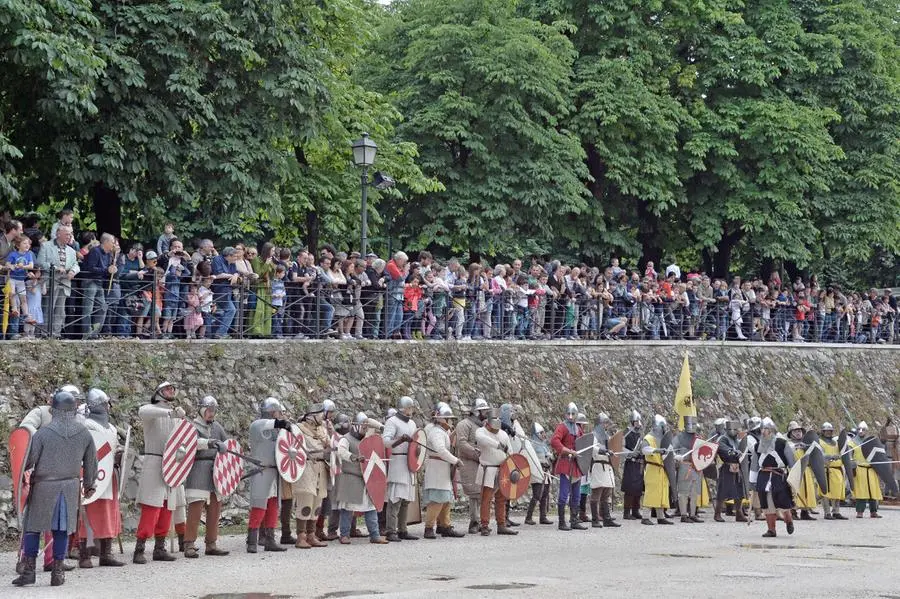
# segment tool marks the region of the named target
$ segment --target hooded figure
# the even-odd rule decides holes
[[[558,530],[586,530],[587,526],[580,522],[578,515],[580,500],[580,480],[583,474],[578,467],[575,450],[575,440],[583,434],[581,426],[577,424],[578,414],[578,407],[573,403],[569,403],[566,409],[563,421],[556,427],[551,442],[551,447],[558,457],[555,470],[560,480],[560,486],[557,506],[558,510]],[[565,508],[568,503],[570,513],[570,517],[568,525],[565,516]]]
[[[719,437],[717,454],[722,463],[718,471],[716,491],[717,490],[714,520],[718,522],[725,522],[722,514],[725,508],[726,501],[733,501],[737,522],[745,522],[746,518],[742,506],[745,488],[741,463],[745,463],[749,456],[740,449],[740,444],[737,437],[740,423],[731,419],[725,422],[725,433]]]
[[[673,441],[673,449],[676,455],[677,468],[676,492],[682,522],[703,522],[700,518],[695,515],[694,511],[697,506],[697,500],[701,493],[703,473],[698,471],[693,467],[691,455],[694,442],[697,437],[695,432],[696,418],[692,416],[683,416],[684,430],[678,433]]]
[[[408,533],[407,526],[409,504],[416,499],[416,475],[409,470],[408,455],[413,438],[417,430],[417,425],[412,419],[416,409],[415,401],[411,397],[403,396],[397,401],[397,414],[389,419],[385,424],[382,437],[386,445],[391,448],[391,457],[388,472],[388,485],[386,495],[386,537],[388,541],[413,540],[419,538]]]
[[[366,436],[370,423],[368,416],[363,412],[358,412],[350,422],[348,431],[342,435],[337,444],[336,453],[342,464],[335,487],[335,506],[340,512],[340,544],[350,544],[351,530],[351,522],[356,512],[363,513],[371,544],[388,544],[387,540],[380,535],[377,512],[374,504],[365,486],[362,468],[368,466],[360,452],[360,444]]]
[[[316,537],[316,524],[328,491],[328,484],[330,468],[331,435],[326,422],[330,412],[324,402],[310,405],[303,419],[298,425],[304,440],[307,453],[306,465],[300,477],[292,486],[293,507],[298,533],[295,547],[304,549],[328,546]]]
[[[882,518],[878,512],[878,502],[883,500],[880,479],[869,461],[872,453],[874,436],[870,435],[868,424],[862,420],[857,426],[857,435],[848,443],[853,449],[850,455],[855,463],[856,470],[853,482],[853,496],[856,501],[857,518],[862,518],[868,503],[871,518]]]
[[[274,531],[279,515],[279,490],[282,479],[276,466],[276,443],[281,430],[293,430],[293,426],[285,418],[285,407],[276,397],[267,397],[259,405],[259,418],[252,422],[249,429],[249,437],[250,455],[261,464],[262,470],[249,478],[249,489],[250,509],[246,547],[247,553],[257,553],[261,537],[266,551],[285,551],[275,542]],[[284,514],[285,504],[283,500],[281,504],[282,520],[282,541],[285,530]],[[289,519],[292,500],[288,500],[287,507]],[[290,523],[288,519],[286,532],[290,533]]]
[[[539,505],[539,524],[553,524],[547,517],[549,502],[551,460],[552,456],[547,441],[547,435],[543,426],[535,421],[532,425],[532,432],[529,440],[540,468],[531,467],[531,497],[526,514],[525,524],[532,525],[536,524],[533,517],[535,507]]]
[[[93,495],[98,469],[96,449],[91,435],[83,424],[76,421],[76,400],[71,393],[60,391],[53,396],[50,410],[51,422],[34,432],[24,469],[32,469],[31,488],[27,501],[23,523],[23,554],[22,574],[12,582],[16,587],[35,583],[35,567],[41,531],[51,530],[53,537],[51,586],[60,586],[65,582],[64,565],[69,533],[75,531],[80,504],[79,487],[83,486],[85,498]]]
[[[590,499],[592,527],[596,528],[621,526],[611,518],[611,507],[612,493],[615,486],[615,476],[611,461],[612,453],[608,450],[609,428],[613,425],[607,414],[601,412],[595,420],[595,426],[593,430],[594,442],[592,453],[592,463],[590,475]]]
[[[622,476],[622,486],[624,509],[623,518],[627,520],[634,519],[642,520],[640,512],[641,497],[644,491],[644,459],[641,450],[642,438],[644,434],[641,416],[637,410],[633,410],[629,418],[629,428],[624,438],[624,448],[632,453],[625,454]]]
[[[482,427],[490,408],[486,400],[482,398],[477,398],[472,406],[468,417],[462,420],[456,428],[457,455],[460,459],[459,474],[464,492],[469,500],[469,534],[479,533],[480,527],[481,487],[476,482],[480,453],[476,445],[475,435],[478,429]]]
[[[644,507],[652,509],[651,518],[656,511],[658,524],[672,524],[671,520],[665,517],[665,510],[669,508],[670,503],[669,490],[669,480],[664,463],[664,458],[670,451],[672,447],[661,447],[662,442],[668,430],[668,426],[665,418],[656,413],[651,431],[644,436],[641,449],[646,465],[644,473]],[[644,517],[642,524],[649,525],[654,523],[650,518]]]
[[[777,438],[777,426],[769,417],[762,419],[760,441],[751,455],[752,459],[750,467],[749,479],[759,497],[760,505],[765,513],[768,529],[763,537],[776,537],[776,529],[777,511],[781,512],[788,534],[793,534],[794,528],[791,511],[792,503],[791,490],[787,482],[788,472],[795,462],[794,453],[783,438]]]
[[[459,460],[452,452],[452,444],[450,435],[455,417],[449,405],[444,404],[437,407],[432,422],[425,426],[426,440],[427,444],[422,502],[426,506],[425,529],[424,538],[435,539],[439,534],[443,537],[456,538],[465,534],[454,530],[450,518],[450,509],[454,498],[453,475]]]
[[[834,437],[834,426],[829,422],[824,422],[820,428],[820,445],[823,452],[828,480],[828,488],[822,492],[822,505],[825,520],[843,520],[847,518],[840,513],[840,504],[845,498],[846,491],[843,464],[840,454],[842,448],[838,446],[838,442]]]

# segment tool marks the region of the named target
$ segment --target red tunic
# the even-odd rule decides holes
[[[564,475],[573,478],[582,476],[574,456],[565,456],[561,454],[564,447],[575,451],[575,440],[583,434],[579,425],[575,425],[576,433],[574,436],[570,433],[565,423],[560,423],[556,428],[550,442],[552,448],[558,457],[554,472],[557,475]]]
[[[118,480],[116,475],[113,480],[113,499],[99,499],[89,504],[84,507],[84,515],[92,532],[93,538],[98,539],[116,538],[121,532],[121,517],[118,496]],[[80,539],[87,539],[87,531],[83,519],[79,518],[79,529],[78,534]]]

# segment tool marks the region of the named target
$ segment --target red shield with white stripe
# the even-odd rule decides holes
[[[216,492],[219,497],[226,497],[233,493],[237,487],[244,472],[243,461],[239,456],[232,453],[218,453],[216,456],[213,469],[213,479]],[[228,439],[225,443],[228,451],[240,454],[241,448],[238,442],[234,439]]]
[[[95,491],[90,498],[84,498],[81,504],[86,505],[103,497],[112,484],[115,461],[115,453],[118,442],[116,430],[113,426],[103,430],[90,430],[96,450],[98,465],[97,476],[95,486]],[[110,496],[105,498],[109,500]]]
[[[384,507],[387,484],[387,472],[386,451],[382,437],[378,434],[364,438],[360,443],[359,448],[360,455],[364,460],[361,465],[364,482],[369,496],[378,512]]]
[[[305,468],[307,459],[304,436],[300,433],[282,429],[279,434],[276,444],[276,464],[281,477],[287,482],[292,484],[299,480]]]
[[[193,424],[186,420],[180,420],[170,435],[166,443],[163,455],[162,466],[163,480],[168,487],[173,488],[183,484],[195,460],[198,438],[198,434]]]

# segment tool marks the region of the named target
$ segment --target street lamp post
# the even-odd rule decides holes
[[[363,133],[361,138],[352,144],[353,160],[355,165],[362,168],[361,177],[361,241],[360,250],[361,256],[365,256],[367,252],[367,192],[369,184],[367,171],[374,163],[377,150],[377,145],[368,137],[368,133]]]

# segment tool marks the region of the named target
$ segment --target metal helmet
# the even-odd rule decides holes
[[[740,429],[740,425],[739,421],[733,420],[728,420],[725,424],[725,430],[727,435],[732,438],[736,437],[736,436]]]
[[[660,437],[666,433],[668,426],[666,419],[660,414],[656,414],[654,417],[653,426],[653,431],[659,435]]]
[[[483,398],[477,398],[470,412],[472,415],[476,415],[479,419],[483,421],[486,417],[487,413],[491,410],[491,408],[487,401]]]
[[[638,427],[642,425],[642,418],[639,412],[633,409],[629,420],[630,424],[635,425],[633,424],[637,423]]]
[[[535,435],[539,435],[545,432],[545,430],[543,426],[539,423],[535,422],[532,426],[532,433]]]
[[[821,425],[820,430],[823,434],[824,436],[824,433],[829,432],[833,434],[834,430],[834,426],[829,422],[825,422]]]
[[[85,398],[81,391],[76,385],[71,384],[67,384],[62,386],[57,390],[60,391],[69,393],[75,398],[76,402],[81,401]]]
[[[336,406],[335,402],[329,399],[325,399],[322,403],[322,411],[329,413],[336,411]]]
[[[412,397],[408,396],[401,396],[398,400],[396,406],[398,411],[408,417],[412,416],[415,410],[416,405],[415,401]]]
[[[76,408],[76,399],[70,392],[59,390],[54,395],[51,404],[52,409],[67,412],[74,412]]]
[[[167,398],[162,395],[163,391],[170,388],[173,390],[173,397],[177,392],[177,388],[175,384],[169,381],[164,381],[157,386],[152,399],[150,400],[154,403],[158,401],[157,397],[161,397],[167,401],[172,398]]]
[[[767,429],[773,432],[777,432],[777,427],[773,420],[768,417],[766,417],[761,420],[760,429]]]
[[[444,404],[439,406],[438,410],[435,416],[436,418],[444,420],[455,419],[455,415],[454,415],[452,410],[448,404],[444,403]]]
[[[727,427],[727,422],[726,418],[721,417],[714,420],[714,427],[716,434],[721,435],[726,433]]]
[[[574,422],[577,418],[579,412],[577,406],[574,402],[570,402],[567,406],[565,411],[565,415],[566,419]]]
[[[797,421],[793,420],[789,422],[788,426],[787,431],[789,434],[795,430],[799,429],[803,431],[803,428]]]
[[[352,433],[356,434],[357,437],[362,438],[368,425],[368,416],[363,412],[358,412],[354,417],[352,423],[350,423],[350,429]],[[340,420],[340,415],[337,419]]]
[[[91,388],[86,395],[86,404],[89,412],[96,413],[108,413],[109,410],[110,400],[107,394],[99,388]]]
[[[861,436],[868,432],[869,428],[866,422],[865,421],[861,421],[857,426],[857,433],[860,437]]]
[[[585,425],[589,424],[587,417],[584,413],[579,412],[576,417],[576,421],[575,419],[576,424]]]
[[[274,418],[274,414],[277,412],[284,412],[285,409],[282,403],[276,397],[266,397],[259,405],[259,409],[260,417],[268,419]]]
[[[450,407],[448,406],[450,405],[445,402],[441,401],[436,404],[434,411],[434,414],[437,415],[440,413],[441,409],[445,406]]]
[[[488,426],[493,429],[499,430],[501,426],[500,414],[499,409],[495,408],[491,408],[489,412],[485,421]]]
[[[752,432],[757,431],[761,428],[762,424],[762,419],[757,416],[753,416],[748,419],[747,424],[748,431]]]
[[[684,431],[688,433],[694,433],[696,430],[696,417],[688,415],[683,417]]]
[[[335,431],[339,434],[346,434],[350,429],[351,421],[350,417],[346,414],[340,413],[335,417],[334,424]]]
[[[595,418],[595,427],[601,427],[605,429],[611,424],[611,420],[607,414],[601,411]]]

